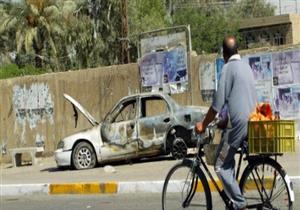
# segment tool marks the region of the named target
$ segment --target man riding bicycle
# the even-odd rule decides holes
[[[256,92],[254,84],[254,78],[251,69],[249,65],[241,61],[241,57],[238,53],[236,37],[230,36],[226,36],[223,41],[223,55],[225,63],[222,70],[220,79],[218,82],[218,88],[213,100],[213,102],[204,120],[196,124],[195,129],[198,133],[204,132],[207,126],[215,117],[217,113],[224,115],[224,111],[228,117],[228,126],[223,130],[221,142],[218,148],[216,160],[214,166],[215,171],[222,183],[224,190],[231,200],[235,209],[246,209],[246,201],[241,192],[235,177],[234,171],[235,163],[234,157],[235,153],[247,136],[247,127],[250,113],[255,109],[256,101]]]

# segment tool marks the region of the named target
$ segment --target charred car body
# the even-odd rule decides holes
[[[92,128],[76,133],[61,140],[58,144],[55,154],[55,159],[58,166],[71,166],[77,169],[93,168],[97,163],[101,163],[118,160],[125,160],[171,153],[174,158],[181,158],[187,154],[187,148],[195,146],[195,140],[191,139],[191,133],[196,122],[202,120],[208,109],[204,107],[188,106],[180,106],[168,95],[161,93],[145,93],[125,97],[118,102],[106,116],[102,122],[98,123],[77,101],[67,94],[63,94],[67,100],[72,103],[75,113],[78,109],[87,118],[92,125]]]

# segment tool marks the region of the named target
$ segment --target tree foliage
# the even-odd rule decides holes
[[[199,53],[210,53],[217,52],[220,48],[223,38],[225,34],[232,34],[237,35],[238,24],[237,21],[231,20],[226,14],[223,8],[215,6],[210,7],[194,8],[186,8],[177,10],[173,16],[174,25],[190,25],[191,29],[192,49]]]
[[[153,0],[149,1],[141,0],[130,0],[128,7],[128,14],[129,36],[131,48],[131,55],[134,61],[137,57],[138,37],[140,33],[163,28],[168,27],[169,23],[167,19],[167,14],[165,6],[163,0]]]
[[[275,13],[275,7],[276,6],[272,5],[264,0],[242,0],[244,1],[240,1],[240,3],[236,4],[232,10],[239,14],[237,15],[241,18],[251,18],[260,17],[273,16]]]
[[[46,67],[52,70],[60,70],[84,68],[106,65],[117,64],[119,55],[119,37],[120,25],[119,0],[109,0],[105,1],[97,0],[91,0],[87,1],[79,0],[75,1],[69,0],[26,0],[21,3],[8,7],[1,7],[0,10],[1,15],[0,20],[0,39],[13,41],[14,45],[5,44],[2,48],[9,52],[16,52],[17,56],[16,62],[20,65],[31,63],[35,60],[35,66],[40,67]]]
[[[119,60],[120,49],[119,48],[120,43],[119,39],[120,35],[120,21],[119,0],[109,0],[105,1],[97,0],[90,0],[88,1],[77,1],[76,8],[73,12],[73,15],[69,15],[65,21],[65,26],[66,34],[63,38],[62,49],[61,48],[62,59],[68,64],[67,68],[82,68],[93,67],[103,65],[108,65],[117,64]]]
[[[61,18],[62,11],[60,11],[55,1],[37,0],[28,0],[11,8],[1,19],[1,27],[0,34],[6,36],[10,34],[14,40],[15,45],[14,48],[17,54],[17,62],[20,62],[20,58],[23,56],[34,58],[36,66],[41,68],[42,62],[46,62],[47,58],[52,58],[53,68],[58,69],[57,50],[53,39],[55,35],[63,31],[60,20]]]
[[[2,65],[0,68],[0,79],[4,79],[21,76],[30,75],[36,75],[40,74],[47,73],[47,70],[41,68],[37,68],[30,65],[27,65],[21,68],[20,68],[15,64],[5,64],[7,65]]]
[[[24,0],[14,4],[0,4],[0,63],[6,63],[10,59],[21,67],[30,64],[52,71],[60,70],[79,69],[106,65],[119,64],[121,60],[122,29],[121,0]],[[128,0],[128,36],[130,44],[131,61],[136,61],[137,55],[138,35],[143,32],[159,29],[171,26],[186,25],[191,25],[192,44],[193,49],[200,53],[207,53],[218,52],[224,35],[228,33],[238,35],[239,19],[274,15],[274,7],[262,0],[254,0],[232,1],[231,6],[224,7],[213,0],[207,0],[197,6],[189,6],[191,1],[173,0]]]

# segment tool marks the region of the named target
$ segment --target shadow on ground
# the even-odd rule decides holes
[[[139,164],[151,162],[168,161],[174,160],[175,159],[170,156],[157,156],[155,157],[151,157],[134,159],[126,160],[119,161],[109,162],[102,163],[97,165],[96,168],[100,168],[105,166],[108,165],[114,166],[129,165]],[[44,172],[46,171],[49,172],[57,172],[71,170],[69,171],[75,170],[70,167],[49,167],[51,168],[46,168],[39,171]],[[87,168],[86,170],[88,170]]]

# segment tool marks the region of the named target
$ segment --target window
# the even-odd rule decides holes
[[[265,31],[263,31],[260,36],[260,42],[268,43],[270,40],[270,35]]]
[[[169,112],[168,105],[164,99],[159,97],[151,97],[147,98],[143,98],[142,101],[142,117],[150,117],[163,115]]]
[[[251,44],[253,44],[255,42],[255,38],[254,37],[251,33],[247,33],[246,36],[246,44],[247,48],[250,48]]]
[[[278,32],[274,34],[273,42],[274,46],[275,44],[276,46],[285,44],[284,36],[279,32]]]
[[[136,104],[136,100],[132,100],[123,103],[119,106],[117,110],[121,110],[120,111],[116,113],[115,122],[120,122],[125,121],[134,120],[136,116],[136,112],[137,108]]]

